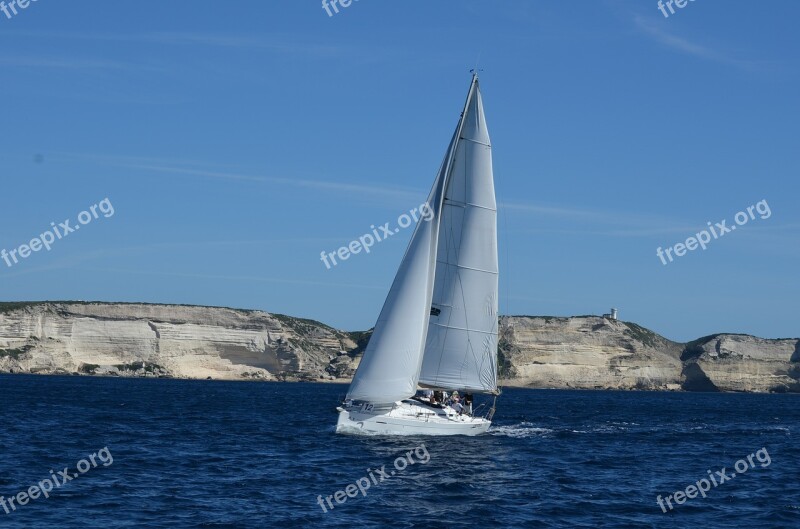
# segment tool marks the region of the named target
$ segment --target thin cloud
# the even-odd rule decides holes
[[[117,275],[152,275],[193,279],[199,279],[254,282],[326,287],[339,288],[358,288],[372,290],[386,290],[386,286],[381,286],[358,283],[330,282],[280,277],[236,275],[209,274],[133,269],[122,269],[103,267],[91,267],[81,266],[82,263],[111,255],[115,251],[98,250],[64,258],[53,264],[35,267],[23,267],[7,273],[4,269],[0,270],[0,280],[4,279],[64,270],[83,271],[106,273]]]
[[[62,153],[58,154],[63,157],[68,158],[88,159],[100,164],[182,176],[190,176],[247,182],[265,183],[305,188],[326,192],[330,191],[344,193],[354,196],[386,196],[391,198],[404,200],[410,203],[418,202],[426,196],[424,191],[388,186],[308,179],[285,177],[277,177],[243,173],[221,170],[208,170],[177,166],[179,164],[189,165],[198,163],[188,161],[168,162],[142,158],[138,162],[136,157],[122,156],[100,156]]]
[[[609,220],[613,217],[610,213],[581,209],[542,205],[528,203],[508,202],[499,202],[499,207],[503,209],[520,211],[549,216],[572,218],[576,220],[598,220],[600,219]]]
[[[648,21],[642,15],[638,15],[633,18],[637,28],[661,45],[667,48],[689,55],[703,59],[735,66],[748,69],[753,67],[754,63],[733,58],[724,53],[702,45],[693,42],[685,38],[672,34]]]
[[[374,290],[386,290],[386,286],[369,285],[357,283],[327,282],[259,276],[233,275],[202,274],[192,273],[178,273],[158,271],[152,271],[125,269],[97,268],[84,268],[83,270],[121,274],[152,275],[186,278],[189,279],[207,279],[233,281],[262,282],[272,283],[342,288],[346,287],[351,288],[360,288]]]
[[[232,35],[209,33],[175,32],[163,32],[132,34],[95,33],[63,31],[5,31],[0,36],[36,39],[84,41],[91,42],[118,42],[138,44],[150,44],[184,46],[202,45],[211,47],[256,50],[285,54],[299,54],[320,57],[330,57],[358,51],[355,49],[347,49],[341,45],[322,44],[309,40],[303,40],[291,35],[272,35],[268,37],[256,35]]]
[[[126,167],[174,174],[224,179],[268,183],[306,188],[324,192],[333,191],[357,196],[366,195],[381,195],[410,202],[419,201],[423,195],[419,192],[392,187],[317,180],[260,176],[229,172],[213,171],[167,166],[144,164],[125,164]],[[589,222],[624,225],[640,224],[644,222],[655,223],[654,219],[631,215],[621,215],[617,212],[579,209],[510,202],[500,203],[501,207],[543,215]]]
[[[695,227],[655,227],[651,228],[631,229],[630,230],[618,229],[603,230],[583,229],[547,228],[536,229],[512,230],[508,233],[524,234],[576,235],[580,237],[591,236],[598,236],[620,238],[646,238],[663,235],[686,234],[693,234],[703,228]]]
[[[279,177],[272,177],[200,170],[150,165],[140,165],[132,164],[127,167],[153,171],[213,178],[268,183],[315,189],[321,191],[331,191],[360,194],[389,195],[395,198],[406,194],[410,199],[413,197],[419,200],[419,194],[394,188],[337,182]]]
[[[9,55],[5,56],[0,56],[0,65],[23,67],[30,67],[42,69],[58,69],[81,70],[125,70],[131,68],[132,65],[114,61],[95,59],[60,58],[44,57],[16,56]]]
[[[603,232],[606,234],[639,236],[647,234],[661,233],[686,228],[680,227],[665,228],[674,223],[669,219],[637,214],[630,212],[621,213],[617,211],[567,207],[515,202],[500,202],[498,205],[501,210],[519,211],[546,217],[551,217],[567,221],[576,222],[594,226],[600,225],[615,226],[640,226],[637,230],[618,229],[613,232]],[[533,232],[541,232],[556,233],[561,231],[545,228],[541,230],[529,230]],[[585,229],[580,232],[586,233]],[[564,232],[571,232],[571,229]]]
[[[298,187],[325,193],[332,192],[344,194],[350,197],[382,197],[413,204],[418,203],[426,196],[426,190],[396,187],[392,186],[297,178],[268,176],[231,171],[220,165],[218,170],[196,169],[198,165],[207,166],[212,164],[197,160],[174,160],[129,156],[80,154],[59,152],[55,155],[64,159],[77,159],[99,164],[160,173],[181,177],[197,177]],[[641,237],[690,231],[696,228],[684,223],[677,225],[673,219],[635,213],[513,201],[503,201],[498,203],[501,215],[504,211],[525,213],[531,215],[594,226],[608,226],[605,230],[596,233],[618,237]],[[551,229],[545,228],[541,230],[534,229],[527,231],[541,233],[557,233]]]

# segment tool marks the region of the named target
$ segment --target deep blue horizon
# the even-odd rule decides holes
[[[796,2],[691,2],[665,17],[656,0],[579,2],[513,0],[497,5],[475,1],[437,3],[357,1],[331,15],[320,2],[242,1],[224,8],[217,2],[110,3],[90,0],[78,4],[40,0],[9,16],[0,10],[0,76],[5,95],[2,107],[0,252],[0,301],[87,300],[205,305],[261,310],[314,319],[343,330],[373,327],[414,226],[403,228],[370,249],[328,268],[321,257],[410,212],[425,200],[463,105],[472,69],[478,66],[493,152],[499,213],[501,314],[562,316],[604,313],[614,306],[621,316],[680,343],[724,331],[777,339],[800,336],[798,171],[799,55]]]

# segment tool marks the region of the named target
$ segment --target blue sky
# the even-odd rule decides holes
[[[798,116],[800,3],[788,0],[764,2],[696,0],[666,19],[652,0],[359,1],[330,18],[317,1],[38,1],[9,19],[0,13],[0,184],[0,249],[13,250],[46,230],[108,197],[115,215],[96,220],[10,267],[0,260],[0,300],[72,299],[200,304],[259,309],[317,319],[342,329],[359,330],[373,326],[411,232],[410,228],[329,270],[320,260],[320,251],[332,251],[420,204],[426,196],[458,118],[469,83],[469,69],[478,64],[493,147],[501,246],[501,313],[547,315],[601,314],[614,305],[622,316],[681,342],[715,332],[743,332],[771,338],[798,336],[800,243]],[[656,253],[725,218],[730,227],[736,213],[766,199],[771,213],[663,266]]]

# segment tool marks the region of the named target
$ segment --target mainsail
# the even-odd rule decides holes
[[[445,191],[440,223],[434,288],[427,340],[419,383],[436,388],[482,392],[495,392],[497,388],[498,274],[496,211],[490,138],[487,130],[480,91],[476,76],[466,106],[461,133],[456,146],[454,160]]]
[[[462,115],[428,198],[428,205],[434,213],[429,221],[421,220],[415,230],[348,392],[346,399],[382,403],[390,403],[415,395],[418,382],[440,388],[490,392],[496,389],[497,310],[497,270],[496,211],[492,174],[491,149],[485,123],[477,76],[474,76]]]

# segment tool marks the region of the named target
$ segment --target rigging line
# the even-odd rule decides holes
[[[488,274],[493,275],[498,275],[498,272],[471,267],[465,265],[450,263],[443,261],[439,261],[437,258],[437,263],[448,264],[456,268],[474,271]]]
[[[509,301],[510,273],[509,254],[509,239],[508,235],[509,231],[508,228],[507,209],[504,205],[498,209],[502,210],[504,228],[505,250],[505,263],[506,271],[504,275],[505,277],[505,289],[506,293],[504,301],[505,305],[505,313],[507,317],[509,314],[509,309],[508,305]],[[504,202],[498,201],[498,204],[505,204]],[[498,270],[498,277],[499,275],[499,268]],[[499,327],[498,332],[499,334]]]
[[[452,199],[448,199],[444,206],[449,206],[454,208],[458,208],[466,211],[468,207],[469,208],[474,208],[481,209],[492,212],[496,212],[498,209],[473,203],[463,202],[457,201]]]
[[[447,199],[445,206],[458,207],[462,209],[466,209],[468,207],[473,207],[495,212],[497,211],[497,209],[472,203],[456,201],[452,199]]]

